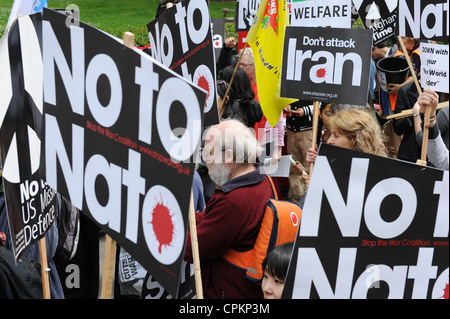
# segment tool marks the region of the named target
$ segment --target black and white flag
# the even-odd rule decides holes
[[[57,210],[55,192],[38,177],[38,172],[40,165],[40,127],[42,118],[43,96],[43,69],[40,44],[41,40],[42,21],[41,14],[37,13],[29,16],[23,16],[14,21],[8,31],[0,41],[0,85],[1,89],[0,100],[0,148],[5,198],[12,244],[16,261],[25,249],[43,237],[55,219]]]

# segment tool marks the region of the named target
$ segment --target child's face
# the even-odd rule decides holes
[[[265,271],[264,274],[261,287],[264,295],[264,299],[281,299],[282,292],[284,287],[284,281],[280,280],[276,277],[273,277],[269,272]]]

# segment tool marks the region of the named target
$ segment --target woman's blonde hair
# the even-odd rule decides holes
[[[329,118],[330,129],[335,130],[344,135],[352,141],[353,149],[370,154],[381,156],[387,156],[387,153],[380,125],[378,123],[374,115],[367,111],[361,109],[352,108],[339,111]]]

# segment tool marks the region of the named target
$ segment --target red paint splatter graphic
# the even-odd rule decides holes
[[[170,246],[174,238],[175,232],[174,225],[172,219],[173,213],[172,215],[168,207],[163,204],[161,198],[161,202],[158,202],[153,210],[151,223],[157,240],[159,242],[159,246],[158,250],[161,255],[161,250],[163,245]]]
[[[449,299],[449,284],[447,283],[444,289],[444,293],[442,297],[442,299]]]
[[[208,92],[206,100],[207,99],[208,99],[210,95],[210,85],[206,77],[202,75],[197,79],[197,85],[201,88]],[[206,106],[206,101],[205,103],[205,108]]]
[[[317,70],[316,73],[316,77],[319,78],[324,78],[326,74],[326,70],[325,68],[321,68]]]

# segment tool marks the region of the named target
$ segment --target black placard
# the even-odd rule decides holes
[[[283,61],[280,96],[305,100],[335,103],[343,103],[361,105],[365,105],[367,100],[372,40],[372,30],[350,29],[303,27],[290,27],[286,28],[283,56]]]
[[[184,254],[190,196],[195,166],[193,158],[201,137],[203,110],[206,93],[191,83],[159,64],[146,54],[129,48],[116,39],[84,23],[69,28],[65,26],[66,16],[44,9],[43,34],[44,88],[44,107],[45,119],[43,128],[42,159],[46,171],[45,180],[67,198],[83,213],[92,219],[155,277],[176,298],[180,280],[179,275]]]
[[[373,41],[374,45],[393,38],[396,34],[397,8],[397,1],[383,0],[363,0],[357,2],[357,7],[358,13],[365,27],[373,30]]]
[[[417,0],[413,1],[403,0],[398,0],[398,11],[397,34],[401,36],[412,37],[422,39],[426,39],[440,41],[447,43],[449,42],[449,7],[448,9],[449,4],[448,0]]]
[[[39,178],[40,160],[40,126],[42,115],[42,78],[43,74],[40,43],[42,34],[41,29],[42,24],[41,13],[28,16],[23,16],[14,21],[8,31],[2,38],[0,44],[0,51],[2,86],[2,100],[0,104],[0,147],[2,176],[12,248],[16,262],[25,250],[44,236],[56,220],[58,212],[58,205],[55,191]]]
[[[185,0],[175,4],[171,8],[166,10],[155,19],[147,25],[149,33],[151,47],[152,57],[189,81],[207,91],[207,97],[204,108],[204,125],[207,126],[213,125],[218,123],[218,107],[215,81],[216,77],[213,41],[208,0],[194,1]]]
[[[299,234],[296,240],[282,298],[336,298],[341,299],[390,298],[397,299],[448,298],[448,275],[449,257],[448,240],[449,222],[448,209],[449,191],[448,172],[393,159],[380,157],[323,144],[319,150],[303,210]]]

